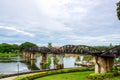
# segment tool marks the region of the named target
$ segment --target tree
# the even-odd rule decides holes
[[[109,48],[113,48],[112,42],[111,44],[110,42]]]
[[[19,52],[19,45],[15,44],[12,45],[12,46],[14,50],[14,52]]]
[[[24,42],[26,43],[22,43],[19,47],[20,47],[20,51],[24,50],[24,49],[32,47],[36,47],[37,45],[33,43],[29,42]]]
[[[51,49],[52,47],[52,43],[48,43],[48,48]]]
[[[1,44],[0,45],[0,52],[3,53],[7,53],[14,52],[13,46],[11,44],[3,43]]]
[[[90,55],[85,55],[83,59],[84,60],[89,62],[93,57]]]
[[[120,0],[117,4],[117,14],[119,21],[120,19]]]
[[[93,47],[101,51],[105,51],[109,49],[109,46],[95,46]]]

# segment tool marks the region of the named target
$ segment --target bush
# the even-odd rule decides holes
[[[115,71],[120,71],[120,67],[114,66],[113,69]]]
[[[91,74],[88,76],[86,77],[90,80],[103,80],[107,78],[111,78],[117,76],[118,74],[118,72],[117,71],[113,71],[115,72],[111,72],[102,74],[94,74],[96,73],[92,74]]]
[[[34,79],[46,76],[51,75],[65,73],[75,72],[84,71],[91,71],[92,70],[93,71],[95,69],[91,68],[92,69],[86,68],[69,68],[67,69],[54,70],[50,71],[42,72],[31,74],[29,74],[25,76],[21,76],[17,78],[13,79],[16,80],[34,80]]]

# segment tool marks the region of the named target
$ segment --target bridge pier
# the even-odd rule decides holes
[[[25,59],[28,58],[31,60],[37,59],[36,58],[35,53],[25,52],[23,52],[23,56]]]
[[[30,60],[31,67],[32,66],[34,66],[36,61],[35,58],[34,60]]]
[[[54,69],[63,69],[64,68],[63,57],[64,57],[64,54],[61,53],[61,54],[54,54],[54,58],[56,58],[57,61],[57,64],[54,64]],[[55,59],[54,60],[55,60]]]
[[[95,57],[95,73],[105,73],[113,71],[112,70],[112,68],[114,64],[114,58],[112,57],[99,57],[95,56],[94,59]]]
[[[26,52],[23,52],[22,55],[25,59],[26,56]]]
[[[43,65],[47,60],[47,53],[41,53],[41,59],[40,64]]]
[[[31,57],[30,55],[31,59],[31,60],[35,60],[36,58],[35,53],[31,53]]]

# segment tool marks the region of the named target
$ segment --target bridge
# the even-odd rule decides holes
[[[95,61],[94,60],[95,66],[95,73],[104,73],[112,71],[112,66],[113,68],[115,58],[119,56],[120,56],[120,45],[112,48],[104,52],[97,49],[93,47],[84,45],[63,45],[65,46],[57,47],[48,48],[46,47],[35,47],[27,48],[24,50],[23,51],[23,55],[26,59],[26,57],[32,59],[30,60],[35,59],[35,53],[41,53],[41,64],[44,64],[47,60],[47,53],[49,53],[53,54],[53,57],[56,57],[58,60],[58,64],[54,66],[57,66],[57,68],[63,68],[64,64],[63,65],[63,60],[64,54],[80,54],[87,55],[91,55],[93,56]]]

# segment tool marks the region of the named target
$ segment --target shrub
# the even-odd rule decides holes
[[[118,75],[118,72],[117,71],[113,71],[115,72],[111,72],[102,74],[96,74],[96,73],[88,75],[87,78],[90,80],[105,80],[103,79],[114,77]]]
[[[47,62],[43,64],[43,68],[45,69],[49,69],[50,68],[51,60],[49,57]]]
[[[13,79],[16,80],[34,80],[34,79],[46,76],[51,75],[65,73],[75,72],[84,71],[88,71],[89,70],[90,71],[94,69],[92,68],[93,69],[85,68],[67,68],[69,69],[65,69],[55,70],[43,72],[33,73],[35,74],[29,74],[25,76],[21,76],[17,78]]]
[[[59,61],[56,56],[53,58],[53,64],[56,65],[57,65]]]

